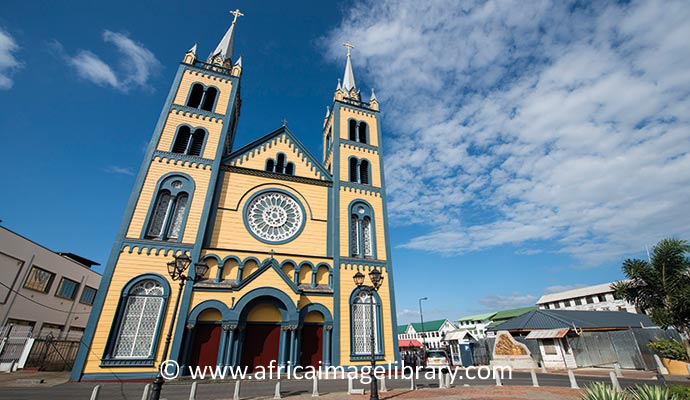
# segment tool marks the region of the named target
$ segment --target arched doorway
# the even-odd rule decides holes
[[[274,365],[278,364],[280,348],[281,330],[281,325],[282,318],[281,313],[276,302],[265,299],[258,299],[247,311],[245,320],[246,324],[244,330],[244,339],[242,347],[241,366],[246,366],[250,372],[259,366],[268,367],[273,359]]]
[[[324,316],[318,311],[311,311],[306,314],[303,321],[300,340],[301,348],[299,361],[302,367],[312,366],[316,368],[323,364]]]
[[[222,330],[221,322],[222,318],[221,312],[214,308],[208,308],[200,313],[196,320],[197,322],[193,330],[193,336],[190,357],[190,366],[195,367],[215,367],[217,363],[220,346]]]

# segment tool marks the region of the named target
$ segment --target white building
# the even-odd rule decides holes
[[[611,287],[612,283],[603,284],[584,287],[565,291],[543,295],[537,302],[540,309],[555,309],[578,310],[605,311],[623,311],[631,313],[643,313],[634,305],[629,303],[623,299],[616,297]]]
[[[416,340],[425,345],[427,349],[446,347],[449,344],[445,340],[446,333],[457,329],[447,318],[442,320],[425,321],[422,328],[422,323],[411,323],[407,325],[398,326],[398,340]]]

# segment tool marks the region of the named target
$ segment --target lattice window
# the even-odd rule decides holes
[[[161,310],[164,303],[164,291],[160,283],[154,280],[145,280],[135,285],[127,294],[126,303],[122,316],[116,342],[112,354],[114,358],[147,358],[152,355],[153,344],[160,321]]]
[[[355,297],[351,306],[352,320],[353,354],[367,355],[371,354],[371,335],[373,330],[374,338],[374,348],[378,350],[379,346],[378,341],[378,325],[376,322],[379,318],[376,299],[363,292],[359,292]],[[373,309],[373,320],[371,317],[372,307]]]
[[[145,229],[145,235],[146,239],[180,241],[183,232],[185,219],[188,213],[190,198],[193,191],[193,183],[185,177],[179,176],[172,176],[163,180],[159,186],[159,190],[153,208],[150,213],[148,225]]]
[[[365,217],[361,222],[362,229],[363,251],[365,257],[372,257],[373,252],[372,247],[371,221],[369,217]]]
[[[351,252],[352,256],[357,256],[360,254],[359,237],[359,220],[356,215],[352,215],[351,219],[350,234]]]
[[[183,194],[178,195],[176,200],[175,209],[173,213],[168,234],[168,238],[173,239],[178,239],[182,226],[182,224],[187,206],[188,195],[185,193],[181,193]]]

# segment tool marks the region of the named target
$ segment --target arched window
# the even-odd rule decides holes
[[[294,163],[290,162],[286,164],[285,170],[285,174],[288,175],[293,175],[294,173]]]
[[[277,155],[276,167],[275,171],[278,173],[284,173],[285,163],[285,156],[282,152]]]
[[[146,274],[133,279],[123,288],[101,364],[108,365],[153,365],[158,341],[161,333],[163,317],[170,291],[167,281],[158,275],[152,274]]]
[[[358,129],[358,142],[366,144],[367,142],[367,124],[364,122],[359,122]]]
[[[206,89],[205,94],[203,101],[203,103],[200,108],[207,111],[213,111],[213,108],[218,91],[216,88],[211,87]]]
[[[265,170],[268,172],[274,172],[275,170],[275,162],[273,159],[269,159],[266,161],[266,165]]]
[[[349,178],[350,182],[358,183],[358,161],[355,157],[349,159]]]
[[[159,240],[163,240],[180,241],[183,232],[188,210],[190,196],[193,191],[193,184],[190,179],[183,176],[174,175],[166,178],[159,184],[158,193],[150,213],[144,237],[148,239]]]
[[[359,169],[359,179],[361,184],[369,184],[369,164],[367,160],[361,160],[359,164],[360,165]]]
[[[357,121],[355,120],[349,120],[349,140],[354,141],[356,141],[357,135]]]
[[[371,336],[373,331],[374,341],[374,350],[375,354],[381,355],[383,346],[381,331],[381,304],[377,296],[362,290],[355,289],[350,299],[351,317],[351,356],[370,356],[372,351],[371,344]]]
[[[178,130],[171,151],[175,153],[196,156],[200,156],[203,149],[206,133],[204,129],[200,128],[196,129],[192,134],[190,126],[182,125]]]
[[[350,233],[349,238],[350,242],[351,256],[358,258],[374,258],[375,252],[375,237],[373,223],[373,213],[369,205],[361,201],[357,201],[350,206]]]
[[[190,94],[186,105],[195,108],[199,108],[200,104],[201,104],[204,93],[204,85],[197,83],[192,86]]]

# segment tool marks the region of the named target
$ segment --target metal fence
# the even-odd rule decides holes
[[[493,355],[493,349],[496,338],[486,338],[484,339],[480,339],[472,345],[472,350],[473,364],[476,366],[485,365],[489,365]],[[537,340],[526,339],[525,336],[512,336],[516,341],[525,345],[530,352],[533,360],[538,363],[542,361],[541,353],[539,348],[539,344]]]
[[[20,359],[26,345],[27,341],[31,338],[32,328],[28,326],[21,326],[10,324],[0,327],[0,364],[10,365],[18,362]]]
[[[36,339],[30,353],[25,366],[27,368],[36,368],[43,371],[60,371],[71,370],[81,341],[69,340],[55,340],[51,334],[43,338]]]
[[[602,332],[584,332],[578,336],[568,338],[569,345],[572,347],[577,367],[610,366],[617,362],[622,368],[652,370],[656,369],[656,364],[653,357],[653,353],[647,344],[652,341],[663,338],[672,338],[680,341],[678,333],[672,329],[664,330],[657,328],[634,328],[629,330]]]

